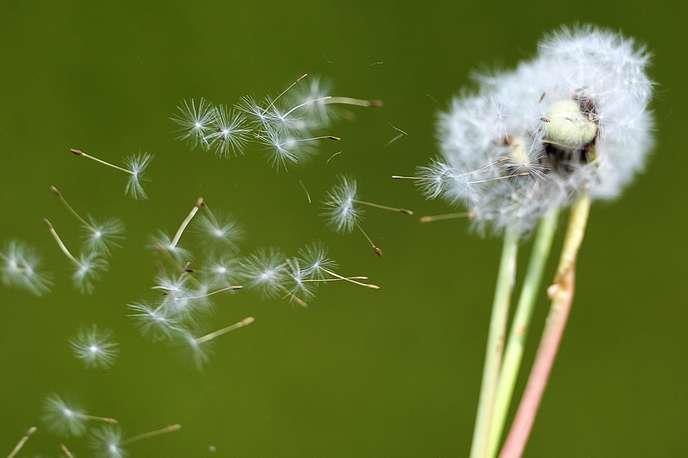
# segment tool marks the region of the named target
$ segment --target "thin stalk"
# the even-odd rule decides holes
[[[497,450],[506,419],[516,380],[522,360],[534,304],[541,284],[543,272],[550,252],[557,225],[558,210],[554,209],[548,212],[540,222],[534,243],[530,260],[514,316],[502,363],[492,416],[488,449],[488,456],[493,457]]]
[[[339,137],[331,135],[321,135],[323,136],[318,136],[314,137],[299,139],[293,139],[294,142],[308,142],[320,140],[324,140],[341,141],[341,137]]]
[[[127,445],[138,441],[143,440],[160,435],[175,432],[181,429],[181,424],[173,424],[160,429],[140,434],[126,439],[122,441],[122,445]]]
[[[74,456],[72,452],[63,444],[60,444],[60,448],[66,458],[74,458]]]
[[[380,289],[379,285],[364,283],[355,280],[350,277],[345,277],[338,274],[328,269],[321,267],[322,270],[337,279],[361,286],[373,289]]]
[[[382,256],[382,250],[378,247],[375,244],[371,238],[359,223],[355,223],[355,224],[358,229],[366,239],[371,247],[374,251],[376,255],[381,256]]]
[[[544,390],[547,384],[566,324],[572,304],[575,288],[575,267],[577,255],[583,240],[591,203],[589,195],[582,195],[573,206],[561,256],[553,284],[547,290],[552,301],[542,336],[525,390],[503,449],[500,454],[500,458],[517,458],[522,456],[531,431]]]
[[[50,189],[58,198],[65,208],[79,221],[84,225],[90,227],[90,224],[72,207],[64,197],[59,189],[55,186],[51,186]]]
[[[131,175],[135,175],[134,171],[116,165],[108,162],[86,153],[80,150],[73,148],[69,151],[75,155],[87,158],[99,163]]]
[[[288,92],[302,80],[307,77],[308,77],[308,73],[305,73],[299,77],[294,81],[285,89],[269,103],[263,111],[264,113],[274,106],[277,101]]]
[[[338,278],[325,278],[317,279],[319,278],[311,279],[305,279],[301,281],[303,282],[337,282],[351,280],[367,280],[370,278],[366,276],[348,276],[350,277]]]
[[[108,417],[95,416],[86,414],[80,414],[81,418],[86,419],[84,420],[94,421],[112,424],[117,424],[118,422],[116,419]]]
[[[420,217],[419,220],[422,223],[429,223],[438,221],[442,221],[454,219],[465,218],[469,218],[469,219],[473,217],[473,213],[469,211],[470,212],[459,212],[442,214],[434,215],[428,215]]]
[[[485,458],[487,454],[488,437],[490,430],[490,422],[498,379],[506,331],[510,298],[514,286],[516,271],[516,262],[518,249],[519,231],[514,227],[508,227],[505,233],[497,281],[492,308],[480,394],[470,456],[472,458]]]
[[[191,210],[187,216],[182,222],[177,231],[170,245],[173,249],[176,247],[183,234],[191,222],[198,211],[204,204],[204,199],[201,197],[199,197],[196,202],[194,206]]]
[[[286,288],[286,287],[279,285],[278,288],[284,292],[286,297],[290,298],[298,304],[302,306],[303,307],[308,307],[308,304]]]
[[[396,212],[398,212],[409,215],[413,215],[413,211],[408,209],[392,207],[371,202],[355,199],[354,198],[353,202],[363,205],[385,210]]]
[[[324,102],[327,104],[338,104],[351,105],[365,107],[381,107],[384,103],[380,100],[375,99],[371,100],[360,99],[348,97],[338,96],[331,96]]]
[[[8,456],[8,458],[12,458],[16,457],[21,450],[32,435],[37,431],[37,427],[30,427],[27,431],[22,437],[12,450]]]
[[[187,299],[193,300],[197,299],[201,299],[205,298],[228,291],[238,290],[243,288],[243,286],[238,285],[236,286],[230,286],[215,290],[209,292],[203,295],[195,296],[188,297]]]
[[[251,324],[255,321],[254,317],[248,317],[238,322],[215,331],[200,337],[194,339],[198,345],[207,342],[232,331],[242,328]]]
[[[48,227],[49,231],[55,240],[58,246],[65,256],[72,262],[77,266],[81,266],[81,263],[77,260],[64,243],[54,228],[51,222],[46,218],[44,220]]]

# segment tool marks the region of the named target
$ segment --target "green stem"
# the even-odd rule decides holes
[[[490,422],[504,345],[511,293],[514,285],[516,272],[516,262],[518,249],[519,231],[514,227],[508,227],[505,233],[497,281],[491,315],[481,389],[470,456],[472,458],[485,458],[487,454],[487,448],[490,429]]]
[[[551,248],[557,224],[558,210],[551,210],[540,222],[534,243],[530,261],[514,316],[499,376],[499,380],[495,398],[491,422],[487,456],[491,457],[495,455],[504,426],[515,384],[521,363],[535,300],[540,287],[543,273]]]

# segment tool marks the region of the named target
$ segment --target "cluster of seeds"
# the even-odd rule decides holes
[[[243,154],[250,142],[259,143],[267,149],[269,162],[279,169],[302,162],[317,152],[319,143],[323,141],[339,141],[340,137],[324,133],[338,115],[332,108],[343,105],[365,107],[382,106],[379,100],[367,100],[331,95],[328,84],[316,77],[311,77],[305,82],[308,75],[302,75],[276,97],[267,97],[262,100],[246,96],[231,108],[223,105],[215,105],[202,98],[184,101],[178,108],[176,115],[171,119],[179,125],[179,139],[188,142],[191,147],[212,151],[220,157]]]
[[[378,290],[378,285],[368,282],[368,276],[343,274],[322,243],[310,243],[289,257],[273,247],[246,254],[239,252],[244,232],[234,220],[212,210],[203,198],[199,197],[174,233],[159,231],[151,237],[149,248],[154,253],[158,272],[147,298],[127,305],[128,313],[140,330],[154,341],[163,341],[186,348],[199,366],[207,360],[209,347],[218,337],[252,324],[256,320],[249,316],[213,331],[206,330],[216,301],[240,291],[254,291],[264,298],[275,299],[305,307],[313,300],[319,286],[343,283]],[[243,154],[251,143],[264,146],[273,165],[282,169],[301,162],[316,153],[321,141],[340,141],[339,137],[325,133],[339,115],[334,108],[338,106],[376,107],[382,102],[330,95],[328,86],[319,79],[303,75],[276,96],[259,100],[245,96],[233,107],[211,104],[203,98],[181,103],[173,119],[179,128],[179,137],[193,147],[211,151],[221,157]],[[124,239],[124,224],[117,218],[99,219],[78,210],[55,185],[49,190],[74,220],[81,233],[80,247],[50,220],[45,219],[49,234],[68,262],[75,288],[83,294],[92,294],[98,281],[108,268],[110,258]],[[91,414],[52,394],[45,400],[43,420],[48,430],[64,438],[89,436],[93,454],[100,457],[119,458],[126,455],[128,445],[143,439],[179,430],[181,425],[176,424],[131,437],[124,437],[115,419]],[[45,273],[34,249],[20,241],[10,241],[0,253],[0,271],[4,285],[26,290],[38,296],[48,293],[53,285],[53,276]],[[356,227],[363,233],[377,253],[381,253],[360,225],[360,205],[412,214],[409,210],[393,208],[358,199],[355,180],[341,178],[339,184],[326,196],[327,217],[337,231],[348,232]],[[89,369],[109,369],[119,355],[119,346],[113,339],[112,331],[96,325],[81,328],[69,341],[70,352]],[[147,153],[129,156],[119,165],[80,149],[72,148],[73,155],[126,175],[125,195],[135,199],[148,198],[143,186],[153,156]],[[15,456],[38,428],[33,427],[26,432],[10,455]],[[65,444],[60,444],[61,453],[68,458],[74,455]]]

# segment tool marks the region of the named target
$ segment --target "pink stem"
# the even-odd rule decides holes
[[[575,278],[574,268],[570,268],[555,284],[550,287],[549,293],[552,298],[552,309],[548,318],[531,373],[515,418],[504,446],[500,454],[500,458],[521,458],[529,437],[553,364],[557,354],[573,301]]]

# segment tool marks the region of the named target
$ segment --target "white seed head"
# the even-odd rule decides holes
[[[130,316],[134,318],[141,332],[145,335],[151,335],[154,340],[159,340],[169,338],[172,333],[178,330],[179,324],[175,318],[171,317],[167,309],[161,306],[155,306],[145,303],[138,302],[126,305],[133,312]]]
[[[205,148],[208,146],[207,137],[212,134],[218,113],[215,107],[203,98],[183,101],[177,108],[177,113],[171,118],[179,127],[179,132],[178,139],[189,142],[192,147],[201,146]]]
[[[500,232],[506,225],[515,225],[526,231],[549,209],[567,205],[581,192],[589,192],[593,198],[615,198],[642,168],[652,143],[652,116],[648,108],[653,86],[645,71],[649,59],[646,51],[622,36],[590,27],[563,30],[545,38],[539,45],[539,54],[532,60],[521,63],[515,70],[477,76],[478,93],[457,97],[449,110],[440,117],[439,136],[446,170],[434,163],[423,171],[426,179],[422,184],[431,198],[439,195],[466,204],[479,227],[489,226]]]
[[[141,153],[143,154],[132,155],[126,159],[126,166],[130,171],[129,178],[125,190],[125,194],[135,199],[147,199],[147,194],[143,187],[143,182],[147,181],[145,175],[149,166],[153,159],[153,155],[148,153]]]
[[[360,210],[356,207],[355,202],[357,195],[357,184],[355,180],[344,176],[340,176],[338,182],[327,194],[324,204],[326,208],[325,216],[332,227],[339,232],[351,232],[357,223],[361,215]]]
[[[6,245],[3,251],[0,251],[0,259],[2,262],[0,269],[3,283],[8,286],[12,286],[20,288],[30,292],[37,296],[41,296],[49,292],[52,282],[49,275],[43,272],[40,265],[40,260],[33,248],[19,241],[10,241]]]
[[[84,241],[87,249],[90,251],[100,252],[105,254],[109,254],[111,248],[118,247],[124,236],[124,225],[118,218],[111,218],[101,222],[88,215],[86,224],[82,226],[84,233]]]
[[[112,333],[108,330],[99,329],[96,325],[82,329],[75,337],[70,340],[69,344],[75,357],[82,361],[86,367],[106,369],[111,367],[119,353],[118,344],[112,340]]]
[[[85,432],[87,419],[84,412],[78,408],[65,402],[59,395],[50,395],[45,399],[43,409],[43,420],[46,424],[49,430],[61,436],[80,436]]]
[[[263,249],[243,259],[241,263],[243,276],[247,281],[250,286],[258,289],[264,294],[269,297],[274,296],[284,291],[284,284],[287,278],[286,273],[286,262],[282,253],[275,249]]]
[[[123,439],[121,430],[115,426],[101,426],[94,429],[90,435],[90,446],[96,458],[123,458],[128,455],[126,451],[123,447]]]
[[[324,244],[315,242],[308,245],[299,250],[297,258],[300,266],[302,266],[304,274],[307,278],[320,279],[331,276],[325,271],[334,271],[337,267],[336,262],[329,258],[326,246]]]
[[[198,218],[198,228],[203,240],[207,242],[218,243],[234,249],[244,233],[238,223],[229,218],[212,214],[206,212]]]
[[[108,262],[98,252],[88,252],[80,255],[78,262],[74,269],[72,277],[75,287],[85,294],[91,294],[94,289],[94,283],[98,281],[101,276],[108,268]]]
[[[221,157],[225,157],[231,154],[238,155],[242,154],[245,147],[251,137],[251,131],[248,127],[245,116],[240,112],[231,110],[223,106],[214,107],[215,114],[208,130],[203,139],[203,143],[217,155]]]

